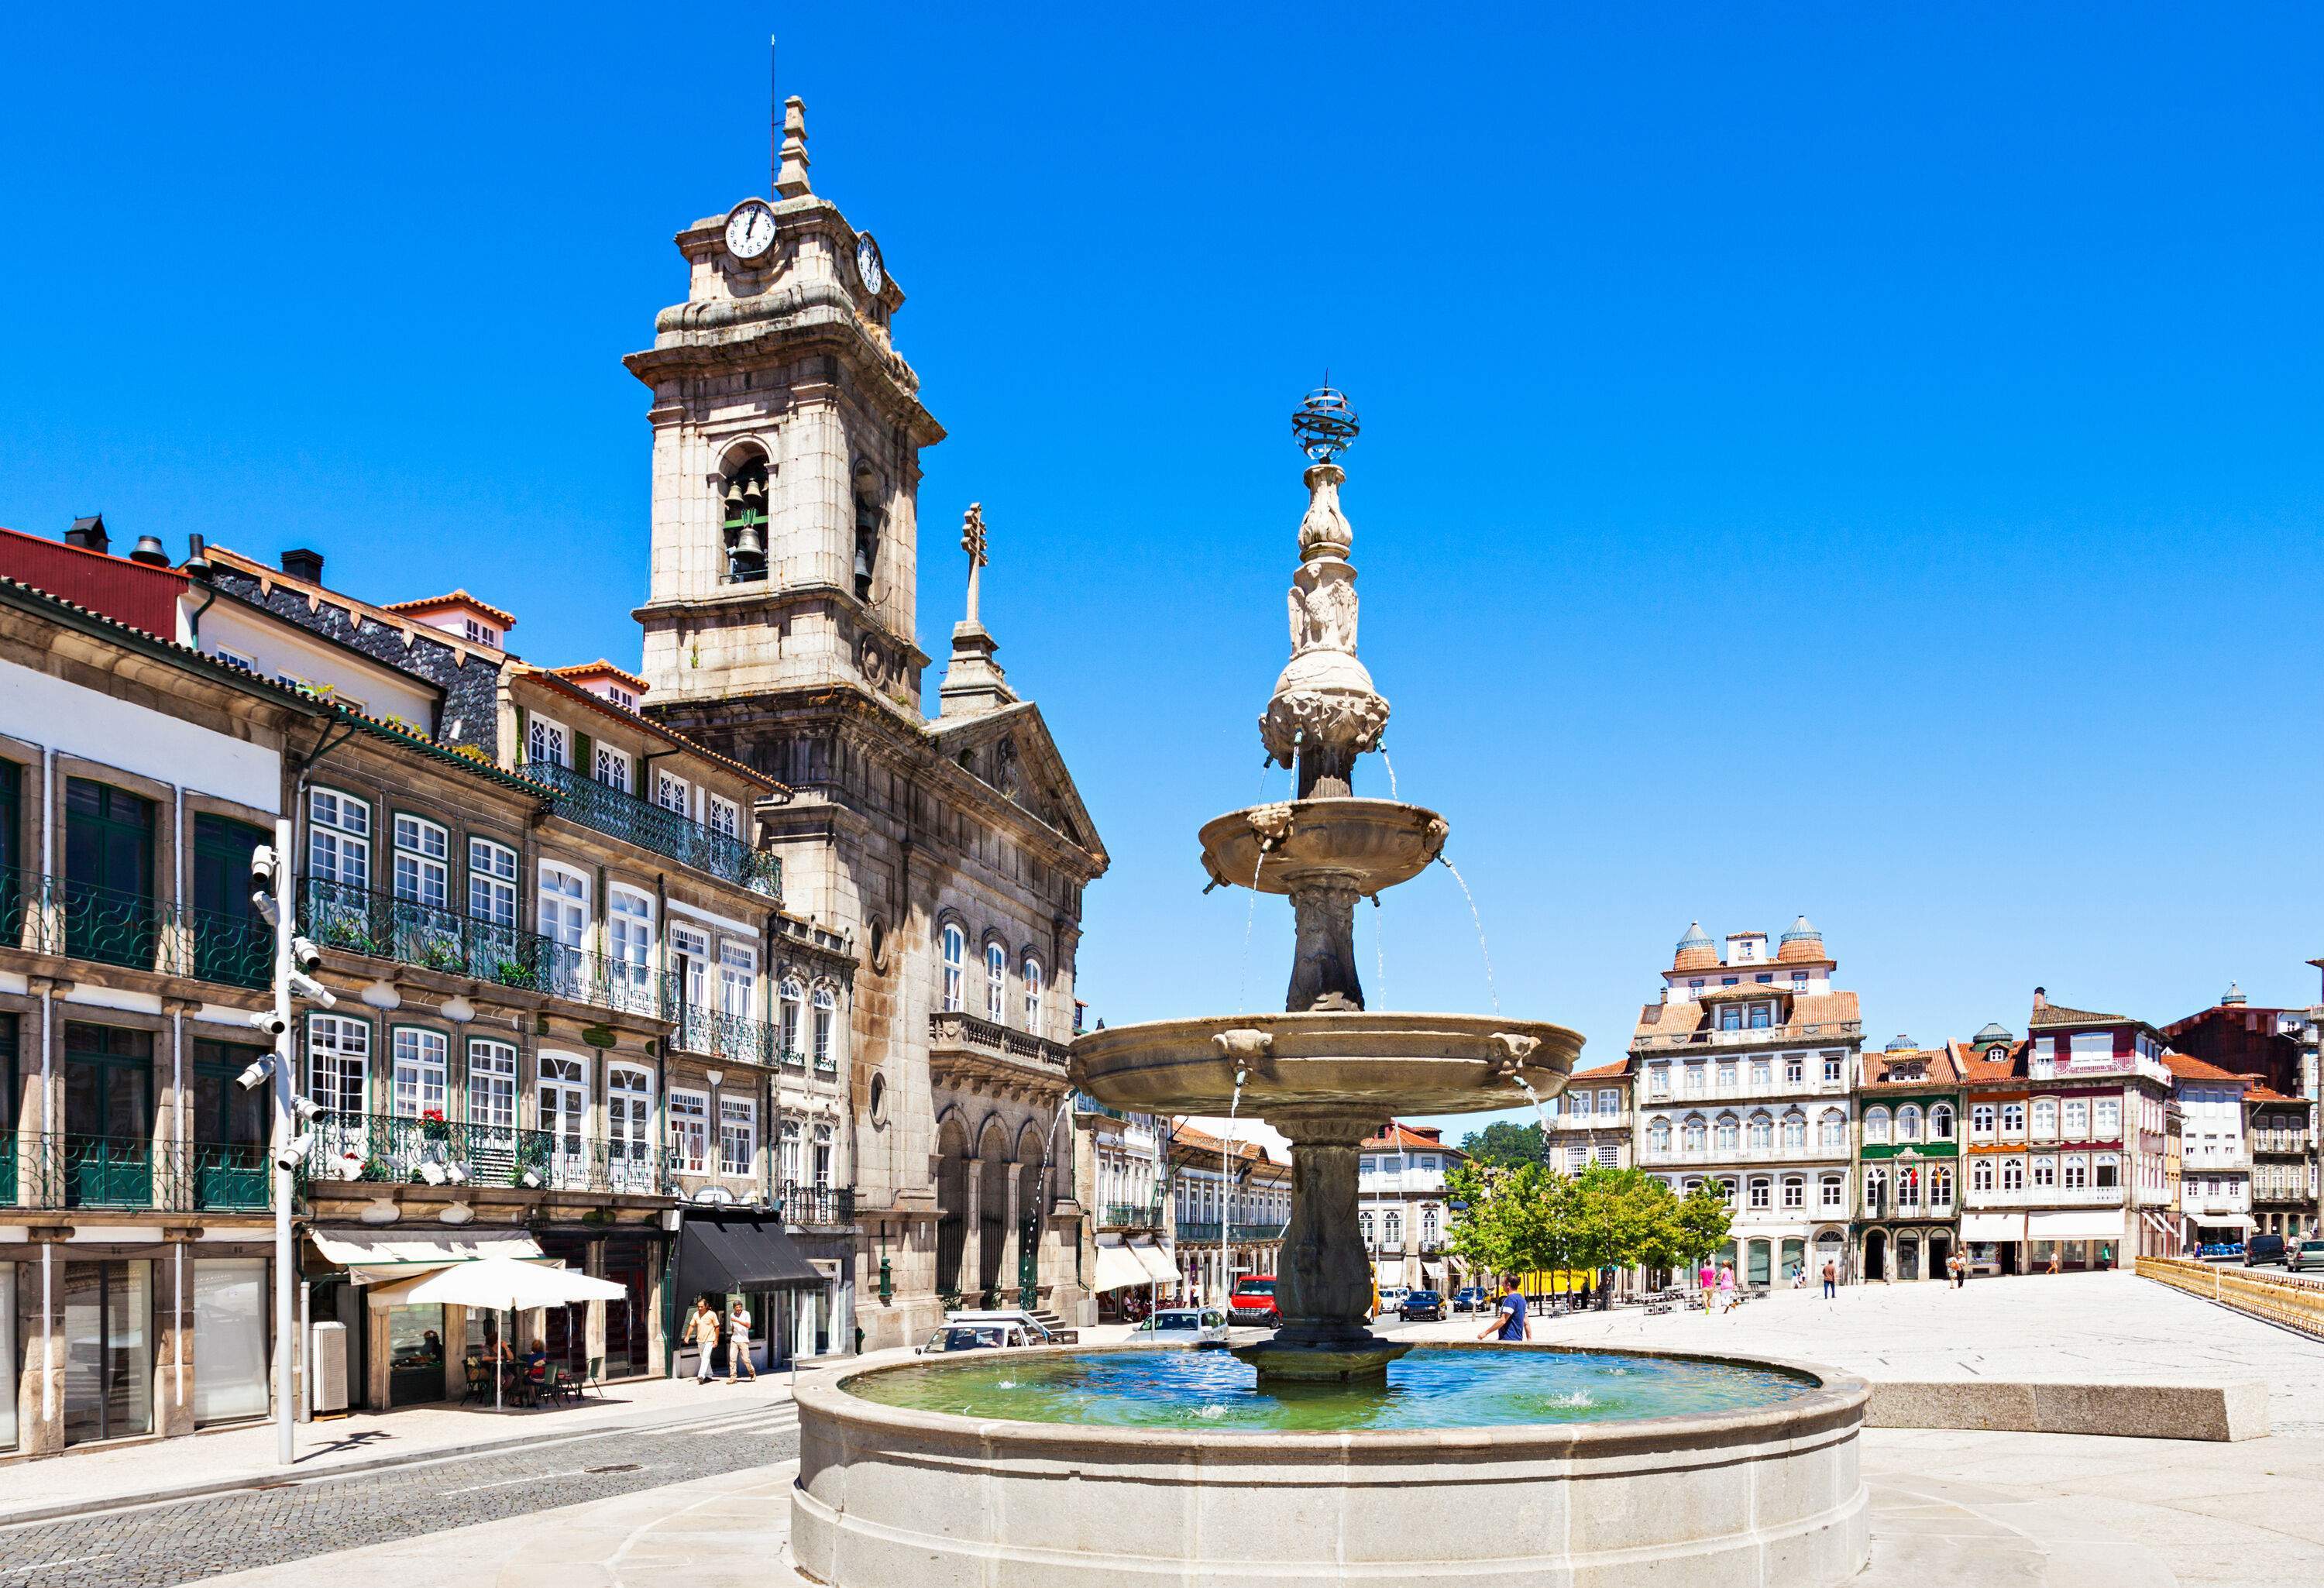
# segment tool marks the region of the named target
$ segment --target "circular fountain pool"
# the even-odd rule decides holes
[[[1590,1588],[1665,1581],[1840,1584],[1863,1567],[1868,1540],[1857,1444],[1868,1390],[1860,1379],[1805,1364],[1684,1353],[1419,1346],[1369,1384],[1268,1383],[1225,1353],[1147,1348],[1033,1350],[897,1365],[801,1381],[799,1475],[792,1494],[791,1564],[808,1579],[840,1587],[1093,1588],[1233,1582],[1330,1588],[1361,1583],[1557,1584]]]
[[[1254,1370],[1222,1350],[1142,1348],[1021,1355],[994,1353],[866,1374],[847,1382],[848,1391],[881,1405],[972,1417],[1092,1426],[1282,1432],[1471,1428],[1580,1423],[1748,1410],[1792,1399],[1822,1386],[1811,1372],[1761,1363],[1595,1351],[1510,1351],[1487,1346],[1424,1346],[1388,1367],[1385,1383],[1268,1382],[1262,1387]]]

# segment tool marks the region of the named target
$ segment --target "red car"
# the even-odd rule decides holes
[[[1253,1275],[1241,1278],[1234,1286],[1229,1301],[1229,1318],[1232,1324],[1273,1326],[1280,1322],[1275,1297],[1276,1280],[1272,1275]]]

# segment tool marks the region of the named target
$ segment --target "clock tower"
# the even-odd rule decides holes
[[[809,189],[803,103],[787,102],[773,201],[752,198],[692,225],[675,238],[691,271],[687,300],[659,313],[652,348],[629,355],[625,365],[652,391],[652,548],[649,601],[634,614],[644,628],[643,668],[658,704],[730,698],[799,686],[851,685],[918,717],[923,655],[914,642],[918,453],[945,434],[919,402],[918,375],[892,346],[890,325],[904,300],[872,238]]]

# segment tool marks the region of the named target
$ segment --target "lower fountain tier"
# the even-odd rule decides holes
[[[1074,1084],[1105,1105],[1142,1113],[1221,1115],[1235,1111],[1271,1120],[1304,1112],[1360,1110],[1377,1127],[1394,1115],[1472,1113],[1519,1105],[1561,1092],[1583,1044],[1582,1035],[1560,1025],[1483,1015],[1342,1011],[1204,1017],[1140,1023],[1087,1032],[1073,1041],[1068,1067]],[[1244,1076],[1238,1106],[1237,1070]]]

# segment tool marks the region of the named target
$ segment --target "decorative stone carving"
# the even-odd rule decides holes
[[[1213,1039],[1213,1044],[1223,1056],[1241,1066],[1271,1055],[1273,1044],[1272,1033],[1248,1028],[1238,1028],[1217,1033]]]
[[[1286,599],[1293,651],[1260,722],[1262,740],[1273,760],[1298,769],[1298,797],[1350,795],[1354,756],[1377,746],[1390,709],[1356,655],[1359,614],[1354,568],[1345,559],[1353,537],[1336,494],[1345,474],[1335,465],[1324,461],[1310,467],[1304,475],[1312,497],[1300,532],[1302,563]]]

